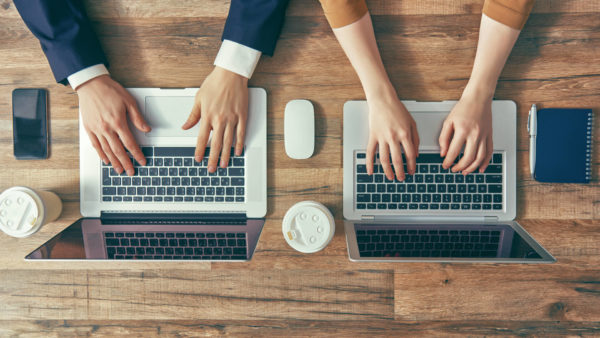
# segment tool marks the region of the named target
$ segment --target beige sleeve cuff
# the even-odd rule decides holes
[[[516,29],[521,30],[525,24],[532,9],[535,0],[486,0],[483,9],[483,13],[487,16],[496,21]]]
[[[356,22],[366,14],[368,10],[365,0],[320,0],[325,15],[329,23],[332,28],[339,28]]]

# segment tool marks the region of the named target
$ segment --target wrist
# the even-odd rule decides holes
[[[493,98],[495,90],[495,83],[493,84],[470,80],[464,90],[460,99],[464,99],[462,98],[484,102],[491,101]]]
[[[87,89],[92,88],[97,84],[111,78],[110,77],[109,75],[101,75],[96,77],[92,78],[76,87],[74,90],[79,94],[86,91]]]
[[[217,66],[214,67],[213,73],[218,77],[224,80],[235,81],[239,81],[243,83],[243,84],[247,86],[248,80],[248,78],[221,67]]]
[[[397,94],[392,84],[388,81],[379,82],[373,85],[364,85],[363,87],[367,101],[383,100],[388,101],[391,99],[397,99]]]

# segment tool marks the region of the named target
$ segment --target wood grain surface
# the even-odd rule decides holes
[[[348,260],[342,222],[342,104],[350,99],[365,99],[359,82],[332,33],[316,0],[291,0],[281,38],[273,57],[263,57],[250,83],[268,91],[268,217],[253,260],[247,263],[55,262],[25,262],[22,257],[79,218],[78,102],[76,94],[68,87],[56,84],[40,46],[21,20],[11,1],[0,0],[0,190],[19,184],[57,192],[66,204],[61,218],[27,239],[15,239],[0,233],[0,336],[157,336],[229,335],[234,336],[388,336],[392,335],[447,336],[531,335],[538,336],[600,336],[600,119],[594,121],[592,182],[587,185],[539,183],[529,178],[527,112],[532,102],[544,107],[588,107],[600,112],[600,1],[538,1],[501,75],[495,98],[515,100],[518,107],[518,222],[559,260],[551,265],[353,263]],[[230,2],[215,0],[129,0],[85,1],[90,18],[111,63],[111,75],[127,87],[198,87],[211,70]],[[368,0],[382,57],[401,99],[435,101],[458,99],[467,81],[475,52],[482,0],[442,0],[408,1]],[[11,91],[20,87],[43,87],[50,91],[51,158],[43,161],[16,161],[12,155]],[[280,224],[288,207],[301,200],[317,200],[329,207],[336,217],[336,235],[325,250],[309,255],[292,250],[282,238]],[[289,99],[310,98],[316,109],[316,154],[308,160],[292,160],[285,156],[283,141],[283,109]]]

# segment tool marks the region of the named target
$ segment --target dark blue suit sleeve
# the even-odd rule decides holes
[[[222,38],[233,41],[254,49],[258,50],[267,55],[272,55],[284,21],[285,13],[289,0],[232,0],[229,11]]]
[[[108,67],[108,62],[97,37],[93,31],[84,9],[82,2],[78,0],[14,0],[15,5],[25,23],[31,31],[39,40],[53,72],[57,83],[68,84],[67,77],[75,72],[96,64],[104,64]]]

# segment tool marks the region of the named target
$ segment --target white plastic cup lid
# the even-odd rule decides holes
[[[43,206],[41,201],[34,192],[27,188],[23,187],[15,187],[7,190],[0,194],[0,229],[7,234],[14,237],[26,237],[36,232],[41,227],[43,219]]]
[[[298,251],[305,253],[313,253],[321,250],[327,246],[333,237],[335,230],[335,222],[332,214],[325,206],[320,203],[312,201],[304,201],[296,204],[290,208],[284,217],[282,225],[282,230],[284,237],[289,245]]]

